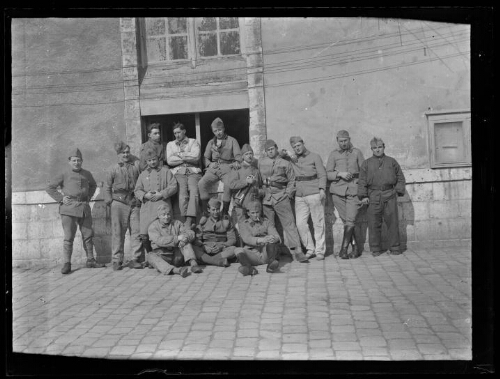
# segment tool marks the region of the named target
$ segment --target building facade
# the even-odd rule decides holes
[[[322,155],[325,165],[330,152],[337,147],[335,136],[338,130],[348,130],[353,144],[368,158],[371,154],[369,141],[375,135],[386,142],[386,154],[397,159],[407,178],[407,195],[398,199],[401,234],[405,245],[470,245],[472,182],[470,139],[470,27],[466,25],[409,20],[357,18],[212,18],[14,19],[12,23],[12,142],[10,161],[12,165],[12,249],[14,267],[56,263],[61,259],[62,233],[57,205],[44,191],[48,179],[66,167],[66,151],[78,146],[83,154],[83,167],[91,171],[101,186],[92,203],[96,256],[105,262],[110,260],[110,215],[101,194],[106,169],[117,160],[112,144],[119,140],[127,141],[135,155],[146,138],[146,125],[151,122],[160,122],[164,142],[173,139],[172,124],[179,120],[186,125],[188,136],[199,139],[203,149],[211,136],[210,123],[216,117],[222,117],[229,133],[242,143],[250,143],[258,157],[262,156],[265,139],[271,138],[282,148],[290,149],[288,140],[291,135],[302,135],[307,148]],[[327,230],[327,251],[338,250],[343,228],[330,199],[326,210]],[[77,234],[74,256],[75,261],[86,259]]]

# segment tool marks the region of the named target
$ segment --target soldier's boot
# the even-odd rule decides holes
[[[355,259],[361,256],[363,251],[363,243],[361,238],[360,231],[358,227],[354,226],[352,234],[352,239],[356,242],[352,245],[353,247],[353,251],[347,256],[351,259]]]
[[[69,274],[71,271],[71,263],[67,262],[65,263],[64,264],[62,268],[61,271],[62,274]]]
[[[354,226],[350,225],[346,225],[344,226],[344,230],[343,237],[341,247],[339,254],[339,257],[343,259],[349,259],[348,252],[347,252],[351,239],[354,227]]]
[[[245,252],[241,252],[237,255],[238,261],[239,261],[241,265],[238,269],[239,272],[244,276],[252,275],[252,276],[257,274],[258,272],[251,264],[251,262]]]
[[[184,224],[185,226],[188,230],[192,230],[193,227],[195,223],[196,218],[191,216],[186,216],[186,219]]]
[[[203,271],[204,270],[200,267],[195,259],[191,259],[189,262],[191,271],[193,273],[202,273]]]
[[[87,260],[86,263],[86,268],[101,268],[105,267],[105,265],[96,261],[93,255],[93,245],[90,245],[90,244],[84,247],[86,247]]]
[[[129,260],[128,267],[130,268],[137,269],[141,269],[149,265],[147,261],[147,254],[152,251],[151,242],[150,244],[149,238],[147,234],[141,234],[139,237],[141,241],[142,247],[143,252],[144,250],[144,263],[139,262],[139,258],[135,258],[130,261]],[[141,256],[142,258],[142,254],[141,252]]]
[[[305,255],[303,253],[300,249],[301,248],[290,248],[290,251],[292,255],[293,259],[301,263],[307,263],[309,258]]]

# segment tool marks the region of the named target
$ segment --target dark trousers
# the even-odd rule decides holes
[[[385,222],[387,227],[387,237],[389,244],[390,251],[398,251],[400,246],[398,213],[397,202],[397,198],[394,197],[384,202],[382,201],[376,203],[371,201],[367,210],[367,215],[369,231],[369,239],[370,251],[375,252],[382,251],[381,242],[382,223]]]
[[[73,249],[73,244],[77,229],[79,227],[82,237],[83,247],[87,255],[87,259],[93,259],[93,237],[92,218],[91,213],[82,217],[78,217],[66,215],[61,215],[61,219],[64,233],[63,252],[63,257],[64,263],[70,263]]]
[[[294,217],[290,202],[288,199],[285,199],[273,205],[263,205],[263,211],[264,215],[274,226],[275,222],[275,215],[277,215],[279,219],[283,229],[284,239],[284,243],[289,249],[297,248],[301,247],[299,234]]]
[[[201,200],[206,200],[210,199],[210,194],[209,190],[214,184],[220,180],[224,183],[223,202],[231,202],[231,193],[230,184],[229,184],[231,168],[229,164],[221,163],[218,168],[208,168],[202,178],[198,184],[200,196]],[[201,210],[204,212],[207,210]]]

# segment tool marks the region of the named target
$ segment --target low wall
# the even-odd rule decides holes
[[[409,248],[415,247],[458,246],[470,245],[471,229],[472,170],[468,168],[434,170],[420,169],[404,171],[407,183],[405,196],[398,198],[398,204],[402,245]],[[62,252],[63,232],[57,203],[43,191],[12,192],[12,267],[51,266],[62,262]],[[100,262],[109,263],[111,259],[111,231],[110,208],[106,206],[102,198],[102,188],[98,188],[91,204],[94,229],[94,242],[95,256]],[[325,212],[327,226],[326,231],[327,253],[333,249],[337,254],[342,239],[343,227],[329,195]],[[86,257],[82,244],[81,235],[77,231],[72,259],[72,263],[85,263]],[[362,211],[359,218],[365,241],[368,241],[366,214]],[[129,235],[125,242],[125,258],[129,259]],[[178,212],[174,205],[174,218]],[[366,242],[365,251],[369,250]],[[220,185],[217,191],[221,191]]]

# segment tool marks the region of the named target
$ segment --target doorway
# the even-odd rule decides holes
[[[174,140],[173,129],[173,125],[178,122],[182,123],[186,128],[186,135],[190,138],[196,138],[199,142],[201,146],[201,154],[204,154],[207,143],[213,136],[211,125],[214,119],[218,117],[222,119],[225,127],[226,133],[236,139],[241,147],[245,144],[249,144],[249,109],[239,109],[237,110],[228,110],[204,112],[171,114],[146,116],[142,116],[142,143],[146,142],[148,138],[147,133],[147,126],[152,123],[160,123],[161,133],[161,141],[166,145],[167,142]]]

